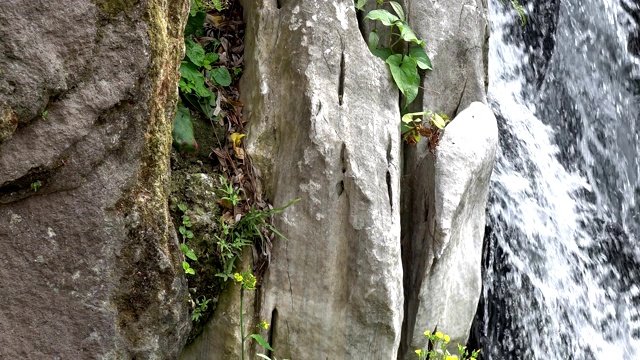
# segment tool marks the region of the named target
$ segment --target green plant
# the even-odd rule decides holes
[[[179,83],[180,94],[185,103],[202,113],[207,118],[211,120],[219,115],[220,109],[213,89],[217,86],[229,86],[232,82],[231,75],[226,67],[213,65],[220,60],[216,50],[221,43],[217,40],[210,41],[204,48],[194,37],[203,35],[203,26],[206,20],[207,12],[212,10],[221,11],[228,7],[228,2],[224,0],[191,0],[191,7],[185,30],[185,57],[181,63],[180,70],[181,77]],[[182,153],[195,153],[198,147],[193,136],[192,118],[189,109],[179,103],[174,120],[173,145]]]
[[[33,192],[37,192],[41,186],[42,185],[42,181],[40,180],[38,180],[30,184],[31,189]]]
[[[516,0],[509,0],[512,6],[517,13],[520,19],[521,23],[522,26],[526,25],[527,21],[527,18],[523,8],[520,3]],[[504,5],[504,0],[500,0],[503,5]]]
[[[299,198],[293,200],[283,207],[266,210],[258,210],[253,208],[238,221],[228,225],[223,219],[220,224],[221,232],[219,235],[215,235],[219,254],[222,264],[222,271],[215,275],[224,279],[225,281],[232,276],[233,270],[235,266],[235,261],[239,256],[244,246],[251,245],[254,238],[259,238],[262,244],[261,248],[264,249],[265,231],[269,231],[274,233],[283,239],[287,238],[272,225],[267,221],[270,217],[283,211],[300,200]],[[232,186],[225,189],[227,194],[233,194]]]
[[[425,330],[424,335],[428,338],[426,348],[420,349],[416,349],[415,352],[418,356],[418,360],[476,360],[481,350],[475,350],[470,353],[465,347],[458,344],[458,355],[454,355],[450,354],[447,348],[450,341],[450,337],[438,331],[434,333]]]
[[[48,110],[43,110],[41,114],[41,118],[44,120],[48,119],[47,118],[48,112]]]
[[[368,46],[372,53],[384,60],[389,67],[394,81],[405,98],[405,107],[414,101],[417,96],[420,84],[420,75],[417,69],[426,70],[432,70],[432,64],[424,49],[425,44],[423,40],[419,39],[406,21],[404,11],[401,5],[393,0],[388,2],[394,11],[395,15],[384,9],[373,9],[364,18],[379,22],[390,29],[386,45],[381,45],[381,40],[376,29],[368,35]],[[363,10],[368,0],[358,0],[355,5],[358,10]],[[402,40],[407,45],[402,52],[395,52],[396,46]]]
[[[238,202],[241,200],[239,192],[234,188],[232,184],[227,181],[225,177],[221,175],[220,180],[223,187],[219,190],[226,196],[221,197],[221,200],[226,201],[233,207],[237,206]]]
[[[196,302],[196,306],[193,310],[191,315],[192,319],[192,321],[199,321],[199,320],[203,313],[207,311],[208,307],[208,303],[212,300],[211,299],[207,299],[204,295],[197,298],[195,304]]]
[[[180,244],[180,248],[185,257],[194,261],[197,261],[198,259],[193,250],[186,245],[186,240],[193,238],[194,235],[190,228],[192,225],[190,217],[186,213],[188,209],[185,204],[179,204],[178,207],[183,213],[182,218],[182,223],[179,228],[179,232],[182,238],[182,243]],[[186,260],[182,262],[182,267],[186,274],[195,275],[195,272],[188,262]]]
[[[418,94],[421,76],[420,71],[433,70],[431,61],[424,49],[425,45],[424,41],[418,38],[407,22],[402,6],[394,1],[387,2],[393,10],[395,15],[384,9],[373,9],[364,18],[376,21],[389,28],[389,33],[384,46],[376,29],[368,35],[368,46],[371,52],[385,61],[389,68],[394,81],[404,97],[404,101],[402,121],[402,139],[409,144],[413,145],[420,141],[422,135],[429,138],[429,147],[433,152],[438,142],[439,137],[446,124],[445,118],[449,119],[446,115],[428,110],[423,112],[407,113],[407,106],[414,101]],[[368,0],[357,0],[355,6],[358,10],[362,11]],[[395,51],[401,41],[403,45],[400,52]],[[377,5],[383,5],[384,1],[377,0]],[[428,121],[422,122],[421,116]]]
[[[402,127],[401,132],[403,140],[410,144],[414,144],[420,141],[422,135],[428,138],[430,151],[434,151],[440,136],[440,130],[444,129],[446,125],[450,120],[446,114],[442,113],[434,113],[431,111],[426,111],[422,112],[408,113],[402,116]],[[419,117],[426,119],[428,124],[426,127],[423,123],[423,119]]]
[[[242,273],[235,273],[234,276],[235,280],[241,285],[240,292],[240,321],[241,343],[241,358],[244,360],[245,356],[244,346],[246,338],[244,334],[245,331],[243,317],[243,298],[245,290],[255,290],[257,281],[256,277],[252,273],[250,267],[248,270]],[[250,335],[259,345],[270,351],[274,350],[265,339],[259,334],[255,333]],[[258,326],[258,329],[261,325],[264,329],[268,329],[269,325],[264,319]],[[271,360],[269,357],[263,354],[256,354],[260,357]]]

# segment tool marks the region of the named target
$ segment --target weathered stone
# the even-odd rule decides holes
[[[177,96],[178,66],[183,54],[182,31],[189,1],[90,1],[86,0],[28,1],[7,0],[0,2],[0,205],[0,243],[2,247],[0,274],[0,358],[107,359],[175,359],[189,331],[186,284],[181,271],[181,258],[167,210],[168,159],[171,140],[171,122]]]
[[[185,347],[180,355],[180,360],[241,359],[241,353],[240,306],[241,301],[240,296],[241,286],[233,280],[229,280],[218,300],[217,308],[199,336],[190,344]],[[245,327],[245,335],[256,333],[256,322],[253,316],[254,312],[254,292],[243,289],[243,320]],[[236,265],[239,272],[246,270],[251,262],[251,252],[248,248],[243,252],[242,261],[238,261]],[[245,352],[249,354],[255,342],[249,338],[245,342]],[[247,355],[246,359],[255,359],[255,355]],[[262,334],[266,340],[266,335]],[[265,353],[264,349],[260,352]]]
[[[467,314],[468,304],[478,302],[479,295],[473,286],[461,293],[452,293],[453,289],[437,288],[436,281],[448,282],[452,277],[438,278],[443,273],[433,274],[435,264],[444,268],[458,266],[452,262],[445,262],[448,258],[437,259],[435,249],[448,249],[442,238],[434,238],[435,222],[444,223],[443,214],[436,208],[438,197],[447,198],[452,195],[438,192],[449,188],[437,188],[436,168],[425,141],[415,146],[405,146],[402,204],[402,244],[404,277],[405,309],[402,338],[398,358],[411,358],[413,348],[424,345],[424,330],[433,330],[441,317],[425,315],[431,305],[435,312],[442,310],[435,297],[451,298],[452,294],[462,301],[458,310],[454,305],[446,309],[447,314],[460,314],[459,322],[455,322],[449,317],[438,324],[438,329],[451,335],[453,341],[465,343],[469,328],[462,330],[463,325],[469,327],[474,313]],[[410,108],[416,111],[430,110],[442,112],[452,117],[475,101],[486,103],[486,43],[487,35],[486,6],[482,0],[422,1],[405,0],[407,19],[418,36],[424,39],[434,70],[427,73],[423,82],[424,89]],[[463,240],[451,240],[453,244],[464,243],[472,247],[452,256],[452,261],[466,253],[481,254],[483,233],[465,236],[480,236]],[[454,281],[471,284],[480,277],[480,264],[471,262],[473,271]],[[443,138],[437,151],[438,159],[446,152]],[[483,165],[489,173],[494,165],[488,158]],[[449,129],[453,122],[445,131],[445,137],[450,137],[453,130]],[[428,299],[422,290],[434,291]],[[483,212],[486,204],[477,203]],[[459,176],[466,177],[467,173],[463,171]]]
[[[416,355],[407,348],[417,348],[425,346],[424,331],[437,329],[450,335],[453,345],[466,342],[479,299],[481,288],[480,264],[485,223],[486,219],[485,213],[489,183],[498,144],[497,123],[492,111],[482,103],[474,102],[448,125],[439,145],[435,156],[426,155],[415,174],[424,174],[420,178],[425,185],[427,210],[426,221],[416,223],[410,237],[403,239],[403,250],[412,250],[403,254],[406,268],[410,270],[406,316],[412,321],[406,323],[409,342],[403,345],[405,359],[411,359]],[[418,202],[412,206],[418,212],[423,205]]]
[[[245,2],[247,26],[245,64],[241,86],[245,120],[250,121],[247,149],[262,176],[264,189],[269,199],[276,205],[282,205],[297,197],[303,199],[276,219],[275,224],[289,239],[274,239],[271,264],[256,300],[254,319],[265,319],[272,324],[271,336],[276,358],[302,359],[311,358],[345,359],[396,358],[402,318],[402,276],[399,235],[399,112],[397,90],[392,84],[384,63],[371,55],[359,31],[352,1],[319,1]],[[238,330],[219,325],[209,334],[211,344],[226,332]],[[209,353],[205,359],[227,359],[223,354]]]
[[[487,56],[488,23],[486,19],[486,6],[483,0],[452,0],[448,1],[426,0],[405,0],[407,20],[419,38],[423,39],[434,70],[427,73],[423,85],[425,89],[414,105],[419,109],[425,108],[443,112],[451,116],[455,115],[474,101],[486,102]]]

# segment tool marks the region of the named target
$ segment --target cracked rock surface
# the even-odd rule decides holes
[[[189,1],[113,1],[105,0],[21,1],[9,0],[0,2],[0,243],[3,249],[0,260],[0,358],[41,359],[169,359],[177,357],[190,326],[184,280],[174,231],[168,217],[167,192],[171,123],[177,95],[178,66],[183,54],[182,31]]]

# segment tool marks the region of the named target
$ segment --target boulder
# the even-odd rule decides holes
[[[412,358],[414,348],[424,345],[424,330],[432,330],[439,321],[438,330],[449,334],[454,342],[465,343],[474,313],[467,314],[467,303],[476,303],[481,295],[473,287],[462,293],[455,294],[457,300],[447,310],[448,314],[459,313],[459,323],[454,323],[451,318],[446,324],[438,317],[427,314],[431,302],[438,307],[436,299],[424,297],[424,291],[437,291],[437,295],[453,291],[445,287],[437,289],[437,280],[443,287],[449,278],[437,278],[442,273],[432,274],[434,263],[452,267],[456,264],[439,260],[452,244],[475,245],[464,252],[480,256],[482,248],[482,230],[462,240],[445,240],[442,236],[434,234],[436,223],[447,223],[443,216],[450,216],[437,211],[437,197],[449,198],[448,186],[439,186],[437,176],[436,161],[427,148],[427,142],[423,141],[416,146],[405,145],[402,202],[402,243],[405,301],[403,332],[398,358]],[[431,59],[434,70],[427,73],[422,84],[423,88],[414,103],[409,106],[411,111],[431,110],[444,113],[452,118],[475,101],[486,103],[487,69],[487,45],[488,33],[485,2],[481,0],[423,1],[404,1],[408,21],[419,38],[425,40],[427,52]],[[469,176],[467,171],[492,171],[493,157],[484,160],[482,170],[455,166],[462,178]],[[480,262],[472,262],[472,272],[458,282],[471,284],[480,279]],[[454,130],[449,129],[457,119],[447,127],[436,152],[438,160],[448,152],[445,148],[446,140]],[[471,112],[480,111],[484,119],[494,118],[491,111],[477,104]],[[486,203],[476,203],[484,214]],[[469,192],[464,195],[475,197],[475,193]],[[452,293],[440,296],[449,299]],[[487,130],[493,136],[492,129],[490,125]],[[489,177],[483,186],[488,187]],[[484,138],[484,133],[479,133],[480,138]],[[483,215],[477,221],[484,221]],[[459,312],[455,305],[460,305]]]
[[[474,102],[457,116],[446,128],[435,154],[425,156],[421,165],[422,173],[420,179],[425,185],[426,198],[424,203],[414,202],[414,210],[418,213],[424,205],[421,215],[425,215],[425,221],[415,223],[407,238],[403,238],[404,264],[408,272],[406,312],[407,340],[401,348],[404,359],[412,359],[415,355],[410,349],[424,347],[426,343],[423,331],[437,329],[450,335],[453,349],[456,343],[465,344],[477,306],[481,290],[481,259],[489,184],[498,145],[498,131],[495,116],[488,106],[479,102]]]
[[[95,0],[29,1],[7,0],[0,2],[0,243],[3,249],[0,259],[0,358],[41,359],[176,359],[190,327],[186,285],[181,267],[181,256],[167,208],[171,127],[177,97],[178,67],[184,53],[182,34],[188,8],[188,0],[166,1],[151,0],[133,1]]]

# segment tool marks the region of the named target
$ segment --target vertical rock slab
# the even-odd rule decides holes
[[[453,345],[466,343],[481,291],[481,259],[489,184],[498,144],[498,131],[495,117],[487,105],[475,101],[451,122],[441,140],[435,156],[425,156],[426,167],[430,170],[425,180],[429,205],[426,221],[416,228],[416,234],[407,245],[413,249],[411,260],[413,280],[408,301],[409,316],[415,320],[408,343],[410,349],[425,346],[424,331],[437,329],[451,335]],[[403,358],[410,359],[415,356],[411,350]]]
[[[178,67],[183,54],[182,31],[189,1],[142,0],[138,1],[92,0],[30,1],[7,0],[0,2],[0,243],[3,249],[0,262],[0,358],[100,359],[176,359],[190,326],[179,252],[167,208],[168,167],[172,117],[177,96]]]
[[[242,91],[245,118],[251,123],[248,149],[264,180],[264,190],[273,204],[282,205],[299,196],[301,201],[276,219],[276,225],[289,240],[274,239],[270,267],[264,278],[256,316],[272,323],[271,341],[277,358],[391,359],[396,357],[402,319],[402,274],[399,237],[399,113],[397,89],[393,86],[384,63],[370,54],[359,30],[352,0],[310,1],[270,0],[255,4],[247,1],[244,5],[248,25]]]
[[[425,140],[416,147],[406,146],[402,201],[402,242],[405,296],[405,319],[399,357],[409,359],[416,355],[411,350],[425,345],[423,331],[437,329],[451,335],[452,343],[465,343],[480,293],[480,261],[485,217],[486,197],[497,139],[494,116],[486,106],[474,104],[462,114],[457,114],[475,101],[486,103],[486,42],[487,34],[486,7],[481,0],[423,1],[404,0],[408,22],[419,37],[424,39],[434,70],[425,74],[424,89],[412,106],[415,111],[429,110],[444,112],[452,118],[459,115],[446,129],[434,156],[428,151]],[[466,128],[475,129],[476,133],[469,133]],[[442,166],[452,167],[446,171]]]

